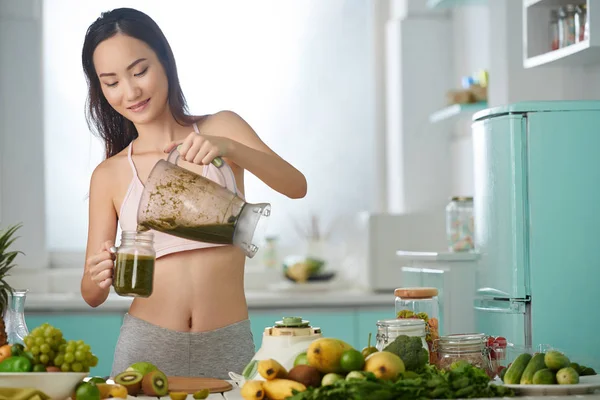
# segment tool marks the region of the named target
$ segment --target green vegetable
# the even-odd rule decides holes
[[[419,337],[410,337],[406,335],[400,335],[394,339],[394,341],[385,347],[383,351],[391,352],[399,356],[404,363],[406,370],[413,371],[418,371],[427,365],[429,358],[428,351],[423,346],[422,339]]]
[[[23,356],[11,356],[0,362],[0,372],[31,372],[33,367],[32,362],[27,357]]]
[[[47,372],[46,367],[42,364],[38,364],[34,365],[32,372]]]
[[[427,365],[418,372],[410,371],[404,371],[396,381],[379,380],[371,373],[365,372],[366,380],[340,380],[330,385],[317,388],[310,387],[303,392],[294,391],[294,395],[287,400],[394,400],[399,399],[408,400],[468,398],[481,398],[514,396],[514,392],[506,387],[490,384],[490,379],[485,371],[468,363],[455,363],[449,371],[441,370],[432,365]]]
[[[18,343],[11,345],[11,356],[22,356],[24,352],[24,347],[22,344]]]

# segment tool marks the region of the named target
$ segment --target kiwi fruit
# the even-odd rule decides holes
[[[166,376],[163,372],[159,370],[155,370],[145,374],[142,380],[142,390],[145,395],[159,397],[168,395],[168,380]]]
[[[321,375],[319,371],[314,367],[309,365],[299,364],[291,369],[288,374],[288,379],[304,384],[307,387],[312,387],[316,388],[321,386]]]
[[[188,394],[187,392],[170,392],[169,395],[171,399],[172,400],[184,400],[187,398]]]
[[[141,372],[135,371],[124,371],[119,374],[114,378],[114,382],[123,386],[127,389],[128,394],[132,396],[136,396],[139,392],[142,385],[143,376]]]

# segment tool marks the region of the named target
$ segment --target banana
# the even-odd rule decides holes
[[[263,400],[265,392],[263,386],[263,382],[256,380],[251,380],[245,382],[241,389],[241,394],[244,400]]]
[[[278,378],[287,378],[288,372],[280,363],[273,359],[269,359],[265,360],[260,360],[258,364],[258,371],[261,376],[266,380],[270,380]]]
[[[263,382],[263,387],[267,396],[271,400],[283,400],[293,395],[292,389],[302,392],[306,390],[306,386],[301,383],[287,379],[274,379]]]

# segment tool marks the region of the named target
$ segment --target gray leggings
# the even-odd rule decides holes
[[[222,379],[230,379],[228,373],[233,372],[240,374],[255,354],[255,349],[249,320],[244,320],[215,330],[204,332],[180,332],[160,327],[130,315],[125,314],[115,351],[111,377],[113,377],[127,369],[131,364],[142,361],[149,362],[155,365],[168,376],[183,376],[206,377]]]

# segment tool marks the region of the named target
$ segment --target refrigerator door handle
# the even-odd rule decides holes
[[[480,298],[474,300],[474,306],[475,310],[489,312],[503,313],[514,314],[526,314],[528,310],[529,299],[513,300],[500,300],[492,298]]]

